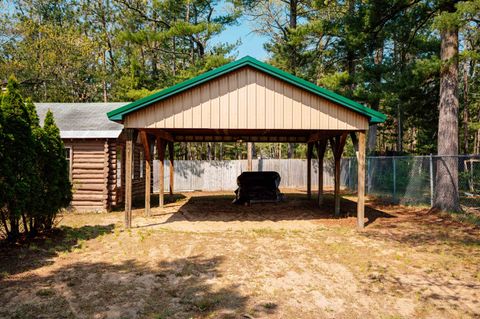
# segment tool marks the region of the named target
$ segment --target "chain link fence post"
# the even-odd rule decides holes
[[[392,199],[393,203],[396,203],[396,160],[395,156],[392,156],[393,176],[393,190]]]
[[[372,180],[370,175],[372,167],[371,163],[372,159],[373,158],[367,157],[366,162],[366,195],[370,194],[371,192],[371,184]],[[357,164],[358,166],[358,163]]]

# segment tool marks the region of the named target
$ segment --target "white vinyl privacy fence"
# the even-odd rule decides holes
[[[397,156],[393,157],[367,157],[366,190],[367,194],[381,197],[394,203],[411,204],[431,204],[435,190],[435,181],[436,167],[444,161],[443,157],[435,156]],[[247,169],[247,160],[217,161],[193,161],[177,160],[175,164],[175,191],[232,191],[237,188],[236,181],[237,176]],[[277,171],[281,177],[280,188],[306,188],[307,161],[300,159],[259,159],[253,161],[253,171]],[[480,205],[480,155],[456,156],[459,172],[459,185],[460,195],[464,203],[470,206]],[[357,162],[355,158],[343,158],[341,164],[342,168],[341,185],[345,188],[355,191],[357,184]],[[324,187],[333,186],[333,160],[324,160]],[[316,190],[318,178],[318,164],[316,160],[312,160],[312,190]],[[159,164],[157,160],[153,162],[154,186],[154,192],[158,192],[158,175]],[[165,190],[168,190],[169,172],[169,162],[165,160]]]
[[[237,188],[236,179],[242,172],[247,170],[247,160],[211,161],[199,161],[177,160],[174,165],[175,169],[174,187],[176,191],[190,191],[194,190],[209,191],[232,191]],[[259,159],[253,161],[253,171],[275,171],[279,173],[281,177],[280,187],[287,188],[306,188],[307,160],[297,159]],[[333,185],[333,164],[329,161],[324,161],[324,185]],[[318,165],[317,161],[312,160],[312,187],[317,186],[318,176]],[[159,163],[156,159],[153,164],[154,184],[154,192],[158,192],[158,175]],[[168,189],[169,174],[170,170],[168,161],[165,161],[165,190]]]

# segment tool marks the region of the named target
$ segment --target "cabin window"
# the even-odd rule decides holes
[[[67,166],[68,174],[70,181],[72,180],[72,161],[71,159],[72,155],[72,151],[71,147],[65,147],[65,157],[67,162]]]
[[[142,178],[143,178],[144,160],[144,155],[143,151],[140,151],[139,156],[139,175],[140,173],[139,177]]]

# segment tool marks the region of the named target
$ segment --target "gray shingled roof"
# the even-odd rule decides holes
[[[123,129],[123,125],[109,120],[106,113],[129,103],[119,102],[117,103],[35,103],[38,114],[42,123],[49,108],[54,114],[56,123],[60,129],[62,138],[117,138]]]

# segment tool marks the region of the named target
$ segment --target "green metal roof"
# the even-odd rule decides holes
[[[300,78],[265,63],[259,61],[249,56],[245,57],[222,66],[170,87],[149,96],[140,99],[107,113],[108,118],[113,121],[123,121],[125,115],[146,107],[152,104],[216,78],[220,76],[243,67],[249,66],[284,81],[350,109],[369,118],[370,124],[381,123],[385,121],[386,115],[340,95]]]

